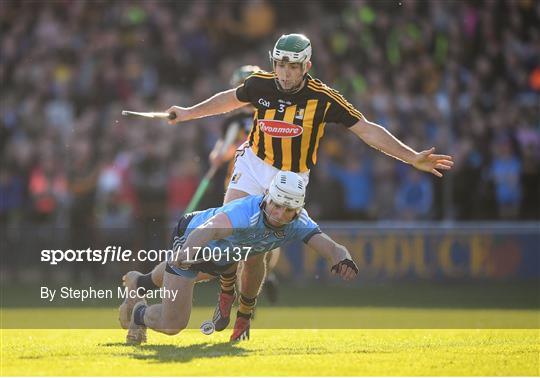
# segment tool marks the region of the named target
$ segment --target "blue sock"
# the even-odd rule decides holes
[[[139,306],[135,311],[134,316],[134,320],[135,324],[141,326],[145,326],[144,319],[144,315],[147,308],[146,304],[142,306]]]

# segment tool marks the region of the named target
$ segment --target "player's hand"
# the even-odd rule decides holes
[[[353,279],[357,277],[359,271],[357,266],[353,260],[347,258],[342,260],[338,263],[331,267],[331,273],[339,275],[344,280],[348,281]]]
[[[194,261],[190,260],[187,259],[191,257],[188,254],[188,250],[189,249],[185,248],[175,252],[174,257],[174,259],[172,263],[173,266],[179,268],[183,270],[186,270],[190,268]]]
[[[192,264],[187,262],[186,261],[187,258],[184,252],[178,252],[180,253],[176,254],[174,260],[172,261],[172,265],[177,268],[184,270],[186,270],[190,268]]]
[[[434,146],[428,150],[425,150],[417,154],[416,158],[412,163],[413,167],[419,170],[431,173],[438,177],[443,177],[442,173],[438,170],[448,170],[452,168],[454,164],[452,157],[448,155],[444,155],[434,154],[435,148]]]
[[[175,116],[170,118],[172,118],[173,119],[169,119],[168,123],[171,125],[181,122],[189,120],[189,113],[187,108],[183,108],[178,106],[173,106],[166,110],[167,113],[172,114]]]
[[[209,158],[209,162],[211,166],[220,167],[224,162],[224,156],[217,151],[214,150],[210,153]]]

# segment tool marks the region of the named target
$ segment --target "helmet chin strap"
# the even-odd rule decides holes
[[[299,215],[299,211],[289,222],[283,222],[271,216],[266,210],[267,200],[272,200],[268,198],[268,195],[265,195],[261,204],[261,208],[263,212],[267,219],[269,219],[278,224],[281,224],[277,228],[280,228],[294,222]],[[274,229],[277,226],[272,226],[271,224],[267,224]],[[266,224],[266,219],[265,222]]]
[[[266,210],[267,209],[263,209],[264,214],[267,218],[267,219],[271,220],[276,223],[280,225],[281,226],[274,226],[270,224],[268,225],[271,226],[273,228],[280,228],[292,222],[292,219],[291,222],[283,222],[271,216]]]

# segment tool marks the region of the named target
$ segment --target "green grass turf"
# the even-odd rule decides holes
[[[531,329],[540,327],[540,313],[532,309],[451,309],[428,308],[376,307],[258,307],[254,327],[262,329],[408,329],[443,329],[447,328],[460,329]],[[0,310],[2,328],[9,329],[47,328],[62,329],[117,329],[118,325],[116,308],[90,308],[76,307],[74,308],[9,308]],[[197,329],[203,321],[212,318],[214,307],[194,307],[188,328]]]
[[[37,289],[11,288],[2,287],[1,334],[1,375],[208,375],[513,375],[540,375],[540,326],[538,286],[536,282],[516,285],[501,283],[486,285],[476,283],[419,285],[411,284],[365,286],[358,288],[311,286],[307,288],[282,287],[279,306],[270,307],[262,296],[252,330],[252,340],[235,344],[228,343],[231,329],[205,337],[197,330],[201,322],[211,317],[216,296],[216,286],[202,285],[196,289],[193,311],[188,330],[172,337],[149,331],[148,344],[138,347],[124,345],[125,331],[118,329],[116,305],[118,301],[85,304],[69,303],[47,305],[36,299]]]
[[[150,332],[148,343],[143,346],[124,346],[125,331],[119,330],[2,330],[1,375],[165,375],[169,376],[184,375],[311,375],[315,376],[330,375],[346,376],[353,375],[523,375],[534,376],[540,374],[539,330],[301,330],[253,329],[251,340],[233,344],[228,342],[229,331],[206,336],[195,330],[190,330],[172,337]]]

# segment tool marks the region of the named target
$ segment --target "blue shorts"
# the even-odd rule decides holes
[[[201,272],[215,276],[218,276],[236,263],[231,263],[223,265],[219,265],[212,261],[205,261],[192,264],[189,269],[181,269],[171,265],[169,261],[167,261],[166,268],[166,272],[179,276],[191,279],[195,279],[199,272]],[[185,214],[179,221],[173,232],[170,243],[171,249],[175,251],[182,247],[186,239],[185,233],[188,226],[192,219],[198,212]]]

